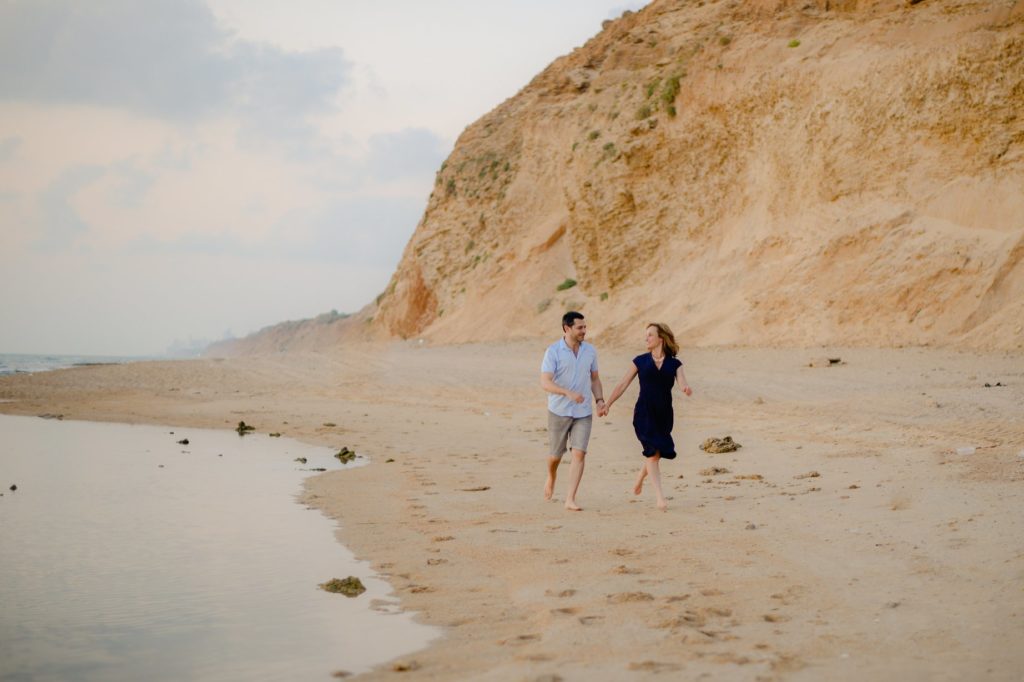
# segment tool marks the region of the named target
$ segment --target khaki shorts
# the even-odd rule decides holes
[[[561,458],[568,447],[585,452],[587,451],[592,427],[592,415],[581,418],[565,417],[557,415],[549,411],[548,416],[549,450],[549,456]]]

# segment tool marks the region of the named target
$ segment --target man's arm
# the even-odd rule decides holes
[[[565,396],[577,403],[582,403],[584,399],[583,395],[563,388],[554,382],[552,372],[541,372],[540,386],[546,391],[553,394]]]
[[[591,371],[591,383],[592,391],[598,410],[598,416],[602,416],[605,408],[605,403],[603,395],[603,388],[598,371]]]

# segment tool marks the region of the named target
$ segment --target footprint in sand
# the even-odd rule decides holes
[[[582,625],[590,625],[595,624],[599,621],[603,620],[605,616],[583,616],[578,619]]]
[[[611,550],[611,554],[618,556],[629,556],[634,554],[634,551],[629,549],[623,548],[619,548]]]
[[[574,615],[579,613],[580,609],[576,607],[565,607],[563,608],[552,609],[551,613],[555,614],[566,615]]]
[[[524,634],[513,638],[504,640],[500,640],[496,643],[500,645],[508,645],[517,646],[531,643],[532,642],[538,641],[542,638],[540,634]]]
[[[777,614],[770,613],[763,615],[763,620],[767,622],[774,623],[786,622],[790,620],[788,616]]]
[[[546,590],[545,595],[549,597],[554,597],[565,598],[574,596],[576,594],[576,590],[572,589],[568,589],[556,592],[552,590]]]
[[[613,572],[617,574],[634,575],[643,573],[643,571],[634,568],[630,568],[624,565],[620,565],[614,569],[613,568]]]
[[[641,662],[630,662],[627,668],[632,671],[640,671],[656,673],[670,672],[680,670],[680,664],[651,661],[650,660]]]
[[[434,566],[443,564],[448,563],[448,559],[438,558],[428,558],[426,562],[428,566]]]
[[[618,604],[625,603],[653,601],[654,599],[653,595],[645,592],[625,592],[609,595],[607,597],[609,602]]]

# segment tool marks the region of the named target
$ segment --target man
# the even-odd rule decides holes
[[[584,341],[587,329],[582,313],[569,311],[562,318],[563,337],[546,349],[541,368],[541,387],[548,392],[548,431],[549,435],[548,472],[545,488],[545,499],[552,499],[559,463],[568,446],[572,457],[565,508],[572,511],[582,511],[576,501],[576,494],[582,477],[592,424],[591,400],[595,397],[599,411],[604,408],[603,390],[598,371],[597,355],[594,346]]]

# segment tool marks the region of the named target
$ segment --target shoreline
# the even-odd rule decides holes
[[[390,617],[399,607],[391,587],[332,536],[337,521],[300,503],[304,483],[314,471],[344,470],[328,448],[262,435],[240,438],[235,432],[179,426],[67,420],[56,423],[23,416],[0,415],[0,427],[8,452],[0,467],[8,478],[0,495],[5,520],[4,545],[17,549],[4,564],[5,581],[0,588],[8,616],[0,625],[0,676],[103,680],[148,676],[155,680],[260,678],[321,679],[338,670],[363,672],[423,645],[437,633],[412,622],[412,612]],[[350,600],[315,589],[321,582],[340,575],[359,576],[367,590],[362,600]],[[6,490],[11,481],[18,483],[16,493]]]
[[[1024,549],[1014,513],[1022,500],[1024,429],[1015,418],[1024,395],[1020,353],[978,354],[947,349],[842,349],[843,366],[806,368],[823,349],[697,349],[683,352],[695,398],[678,406],[679,458],[663,467],[670,512],[656,515],[649,493],[637,500],[628,492],[638,457],[629,422],[630,392],[595,429],[580,499],[586,511],[572,515],[541,499],[544,401],[535,379],[543,343],[514,343],[448,347],[358,346],[329,353],[89,367],[0,379],[2,413],[64,413],[66,418],[220,428],[241,421],[312,444],[350,447],[371,458],[370,466],[308,477],[302,499],[338,521],[337,538],[392,585],[402,605],[445,632],[429,648],[360,677],[382,679],[403,663],[416,679],[489,678],[643,679],[673,670],[736,679],[850,679],[868,674],[924,679],[949,672],[966,677],[992,669],[988,679],[1013,679],[1024,663],[1014,644],[1024,632],[1024,598],[996,588],[1024,572]],[[610,391],[634,351],[599,348],[603,382]],[[730,435],[745,446],[735,454],[707,455],[695,447],[704,437]],[[973,444],[980,449],[972,457],[956,457],[954,447]],[[555,496],[562,500],[565,466]],[[700,473],[717,466],[729,473]]]

